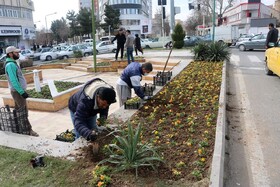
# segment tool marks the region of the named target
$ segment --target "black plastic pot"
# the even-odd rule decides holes
[[[172,72],[170,71],[166,72],[157,72],[157,75],[153,77],[153,79],[154,85],[159,86],[164,86],[167,82],[171,80]]]

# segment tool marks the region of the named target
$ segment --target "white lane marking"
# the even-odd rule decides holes
[[[260,59],[260,58],[254,55],[248,55],[248,57],[251,63],[252,61],[254,65],[255,64],[257,63],[263,65],[264,63],[264,59]]]
[[[240,56],[232,54],[231,57],[230,61],[234,66],[238,66],[238,64],[240,60]]]
[[[251,107],[246,90],[245,82],[240,69],[237,69],[237,77],[238,81],[235,83],[239,85],[241,94],[241,100],[242,108],[245,108],[244,113],[244,121],[245,131],[247,132],[244,132],[243,137],[246,139],[248,152],[248,162],[250,162],[251,171],[252,175],[252,186],[270,186],[270,183],[267,171],[265,167],[263,152],[261,146],[259,139],[258,134],[253,116],[251,109]]]

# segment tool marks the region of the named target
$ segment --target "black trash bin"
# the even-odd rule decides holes
[[[30,127],[28,119],[28,113],[26,107],[18,109],[15,109],[11,110],[11,109],[7,104],[5,107],[1,107],[0,110],[0,130],[3,131],[8,131],[21,134],[25,134],[29,135],[31,130]]]

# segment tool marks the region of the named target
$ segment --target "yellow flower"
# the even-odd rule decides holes
[[[205,158],[201,158],[200,160],[201,162],[205,162],[207,160]]]
[[[198,154],[201,155],[202,153],[202,149],[198,149]]]
[[[100,180],[104,180],[105,176],[104,175],[100,175]]]
[[[154,134],[157,135],[158,135],[158,131],[155,131]]]
[[[99,181],[97,185],[99,187],[100,187],[105,183],[100,181]]]

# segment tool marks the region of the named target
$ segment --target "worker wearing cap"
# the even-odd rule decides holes
[[[12,97],[13,97],[15,103],[15,107],[16,109],[23,108],[27,106],[26,99],[29,97],[26,91],[27,85],[27,83],[23,74],[19,66],[16,62],[19,58],[19,54],[20,50],[13,46],[10,46],[6,48],[6,53],[7,55],[5,65],[5,71]],[[34,136],[39,136],[36,132],[32,130],[32,127],[28,119],[27,122],[27,130],[29,131],[29,135]]]
[[[101,131],[101,128],[97,126],[96,119],[97,121],[97,114],[99,113],[101,119],[107,119],[108,115],[109,107],[111,104],[116,102],[116,94],[114,88],[101,79],[95,78],[88,82],[76,93],[70,97],[68,106],[70,111],[70,113],[74,127],[75,131],[76,139],[81,136],[88,140],[94,141],[97,137],[97,133]]]

